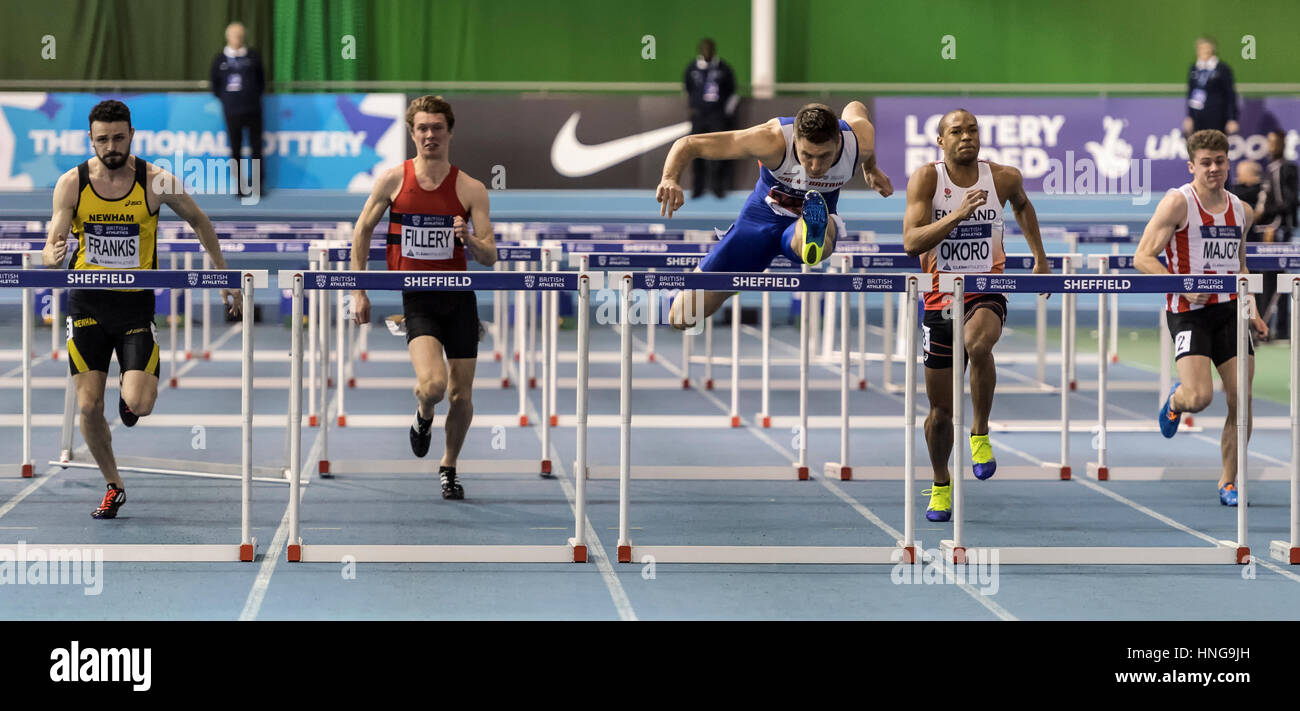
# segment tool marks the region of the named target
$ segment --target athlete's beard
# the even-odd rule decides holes
[[[124,166],[127,160],[127,155],[120,153],[110,153],[99,157],[101,161],[109,170],[115,170]]]

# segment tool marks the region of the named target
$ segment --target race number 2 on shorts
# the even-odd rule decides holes
[[[140,239],[139,224],[86,223],[84,232],[86,241],[86,263],[105,268],[140,268]]]
[[[1177,333],[1175,337],[1175,356],[1181,355],[1189,351],[1191,347],[1191,336],[1192,334],[1190,330],[1185,330]]]
[[[401,252],[404,257],[431,260],[452,258],[454,253],[454,217],[446,215],[431,215],[403,214],[401,218]]]
[[[988,272],[992,270],[993,264],[992,224],[959,224],[937,247],[937,267],[939,271],[958,272]]]

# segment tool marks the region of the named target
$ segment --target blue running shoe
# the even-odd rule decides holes
[[[1229,484],[1219,489],[1219,496],[1221,504],[1230,507],[1238,507],[1238,494],[1234,484]]]
[[[1171,399],[1179,384],[1175,383],[1171,389],[1167,398],[1159,413],[1158,420],[1161,433],[1166,438],[1172,438],[1177,431],[1181,418],[1181,413],[1174,412],[1171,408]]]
[[[824,198],[818,191],[808,191],[805,196],[803,205],[801,219],[796,229],[796,242],[800,244],[799,253],[804,262],[811,265],[819,263],[825,256],[825,241],[829,216],[829,212]]]

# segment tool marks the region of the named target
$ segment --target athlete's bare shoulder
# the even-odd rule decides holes
[[[922,165],[913,172],[908,181],[908,193],[929,198],[933,197],[937,184],[937,166],[931,162]]]
[[[372,194],[386,196],[390,200],[394,200],[403,183],[405,167],[405,161],[385,170],[378,176]]]

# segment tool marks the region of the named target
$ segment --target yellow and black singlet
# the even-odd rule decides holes
[[[147,162],[137,157],[135,161],[135,179],[126,195],[115,198],[101,196],[91,184],[88,161],[78,165],[78,197],[70,230],[78,243],[69,269],[157,269],[157,231],[158,213],[149,209],[147,195]],[[103,306],[135,306],[153,311],[152,290],[128,289],[108,290],[73,290],[70,299],[96,312]]]

